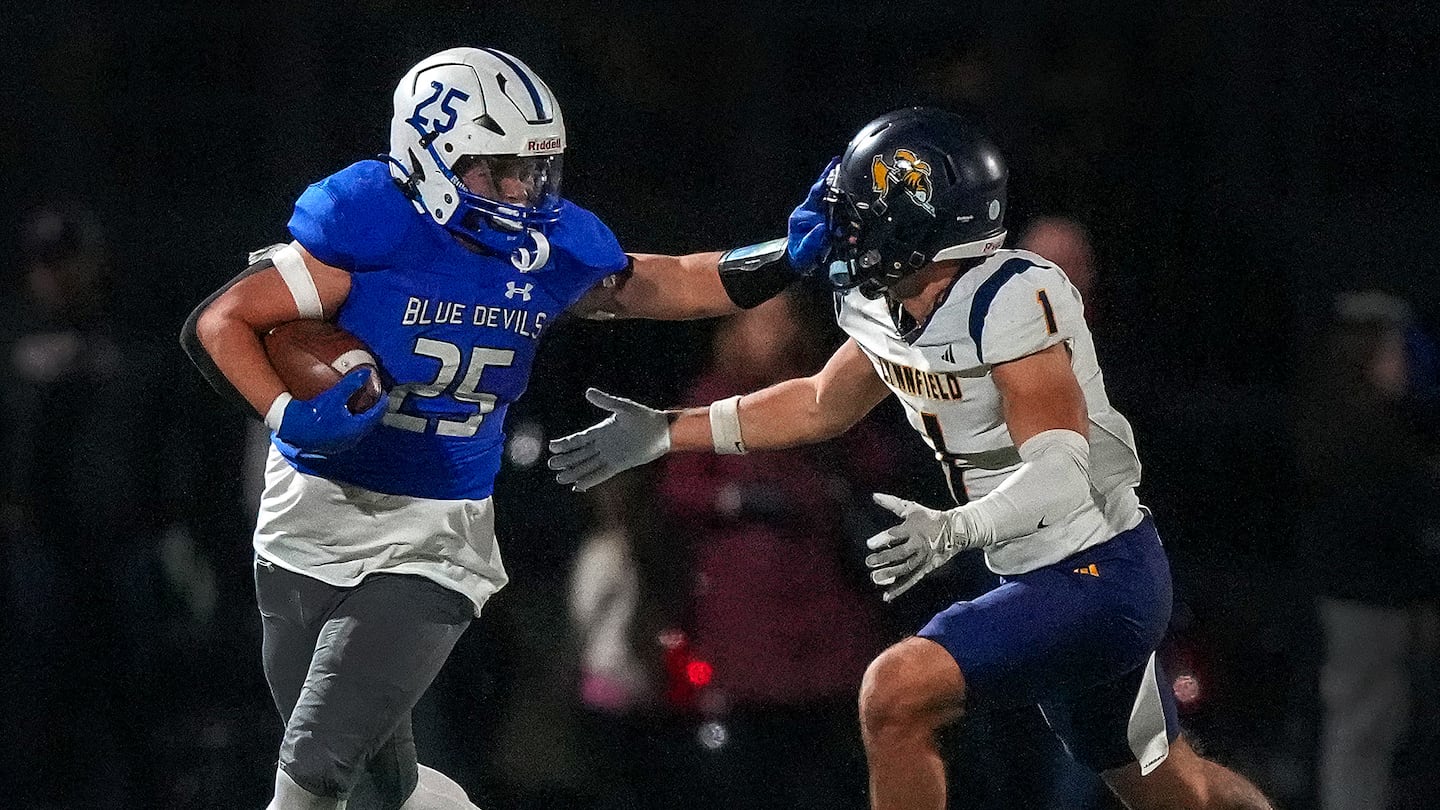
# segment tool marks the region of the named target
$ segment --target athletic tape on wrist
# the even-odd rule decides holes
[[[740,395],[711,403],[709,410],[709,417],[712,434],[712,442],[714,450],[717,454],[744,454],[746,450],[741,433],[738,411]]]
[[[274,432],[279,432],[285,409],[292,400],[293,396],[287,392],[282,392],[272,403],[266,413],[264,419],[265,424]]]

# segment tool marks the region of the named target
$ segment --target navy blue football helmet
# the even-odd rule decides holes
[[[869,123],[851,140],[831,178],[826,199],[832,238],[828,279],[838,289],[858,288],[869,297],[879,297],[888,287],[933,261],[982,257],[994,253],[1003,244],[1007,171],[998,150],[974,125],[959,115],[933,108],[914,107],[891,112]]]

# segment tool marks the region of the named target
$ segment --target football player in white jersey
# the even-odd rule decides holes
[[[900,524],[870,539],[872,578],[892,600],[962,550],[981,549],[1003,584],[978,599],[954,604],[873,661],[861,687],[860,710],[874,808],[944,808],[946,784],[934,732],[975,708],[1036,703],[1071,755],[1097,772],[1130,808],[1268,808],[1267,800],[1245,779],[1197,755],[1179,733],[1172,691],[1153,653],[1166,630],[1172,601],[1169,567],[1152,519],[1135,494],[1141,471],[1129,423],[1109,404],[1078,294],[1059,268],[1034,253],[1003,249],[1006,170],[998,151],[965,119],[939,110],[912,107],[883,116],[861,129],[792,218],[788,260],[795,267],[824,266],[835,289],[837,319],[849,338],[819,373],[697,408],[663,412],[592,390],[587,397],[613,414],[598,425],[551,443],[557,481],[585,489],[624,469],[679,451],[748,452],[822,441],[845,431],[888,395],[895,394],[947,473],[958,507],[937,510],[881,493],[874,500],[900,517]]]

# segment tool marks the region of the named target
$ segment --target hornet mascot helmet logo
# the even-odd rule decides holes
[[[911,149],[900,148],[895,150],[891,163],[887,163],[882,155],[878,154],[873,157],[871,171],[873,180],[872,189],[880,195],[877,206],[888,205],[885,201],[892,188],[902,188],[910,200],[933,217],[935,212],[932,202],[933,194],[930,164],[923,160]]]

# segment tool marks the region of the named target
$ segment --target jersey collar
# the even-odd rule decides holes
[[[932,309],[923,321],[918,321],[906,310],[901,302],[892,300],[887,295],[885,299],[897,336],[908,345],[913,345],[923,334],[925,330],[933,321],[936,315],[943,307],[959,280],[965,273],[957,272],[938,296]]]

